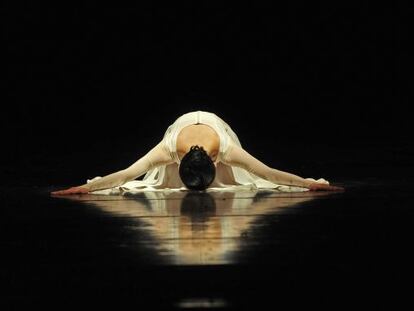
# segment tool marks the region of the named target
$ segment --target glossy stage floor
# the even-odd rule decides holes
[[[119,196],[89,195],[62,197],[51,197],[47,188],[2,188],[1,228],[2,264],[0,269],[3,293],[9,303],[33,305],[51,297],[64,297],[67,304],[73,300],[67,297],[100,296],[96,301],[102,302],[104,298],[122,296],[124,302],[153,309],[164,307],[168,309],[249,309],[282,303],[327,305],[340,304],[379,306],[385,303],[399,303],[408,297],[410,286],[403,286],[404,282],[411,280],[413,216],[412,191],[396,182],[385,185],[372,181],[368,182],[343,181],[348,190],[343,193],[282,193],[265,191],[227,192],[156,192]]]

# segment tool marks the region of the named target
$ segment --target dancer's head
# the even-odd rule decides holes
[[[180,177],[182,181],[188,189],[193,190],[205,190],[213,181],[215,177],[216,172],[214,163],[207,153],[202,147],[196,146],[192,146],[190,150],[183,158],[180,165],[179,170]]]

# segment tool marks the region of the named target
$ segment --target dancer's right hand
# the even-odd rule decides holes
[[[64,190],[54,191],[50,193],[53,195],[64,195],[81,194],[86,194],[90,191],[84,187],[80,186],[76,186],[78,187],[72,187]]]

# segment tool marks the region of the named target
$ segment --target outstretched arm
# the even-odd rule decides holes
[[[312,190],[344,190],[340,187],[331,186],[328,184],[324,184],[309,180],[293,174],[275,169],[272,168],[266,165],[251,155],[242,148],[236,145],[232,144],[222,160],[226,164],[233,166],[240,167],[257,176],[267,180],[276,184],[303,187]]]
[[[172,162],[170,155],[166,149],[163,141],[162,141],[144,156],[127,168],[105,176],[83,185],[59,191],[52,192],[52,194],[57,194],[61,195],[70,194],[87,193],[93,191],[111,188],[119,186],[129,181],[141,176],[148,171],[153,168],[160,165],[167,164]]]

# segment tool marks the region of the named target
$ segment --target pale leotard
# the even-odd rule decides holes
[[[185,189],[178,172],[180,161],[177,151],[177,136],[184,127],[195,124],[206,124],[215,130],[220,139],[219,150],[217,157],[216,178],[207,190],[222,190],[271,189],[288,192],[299,191],[307,191],[308,189],[300,185],[300,180],[297,176],[282,172],[271,168],[255,158],[243,149],[237,136],[227,123],[213,113],[201,111],[196,111],[182,115],[173,124],[169,126],[162,140],[144,156],[127,168],[104,177],[97,177],[88,181],[87,186],[91,192],[99,194],[113,194],[121,192],[133,192],[165,190],[181,190]],[[280,183],[281,174],[288,175],[289,179],[284,178],[284,182]],[[326,180],[319,178],[318,182],[329,184]],[[135,179],[145,174],[144,178],[140,181]]]

